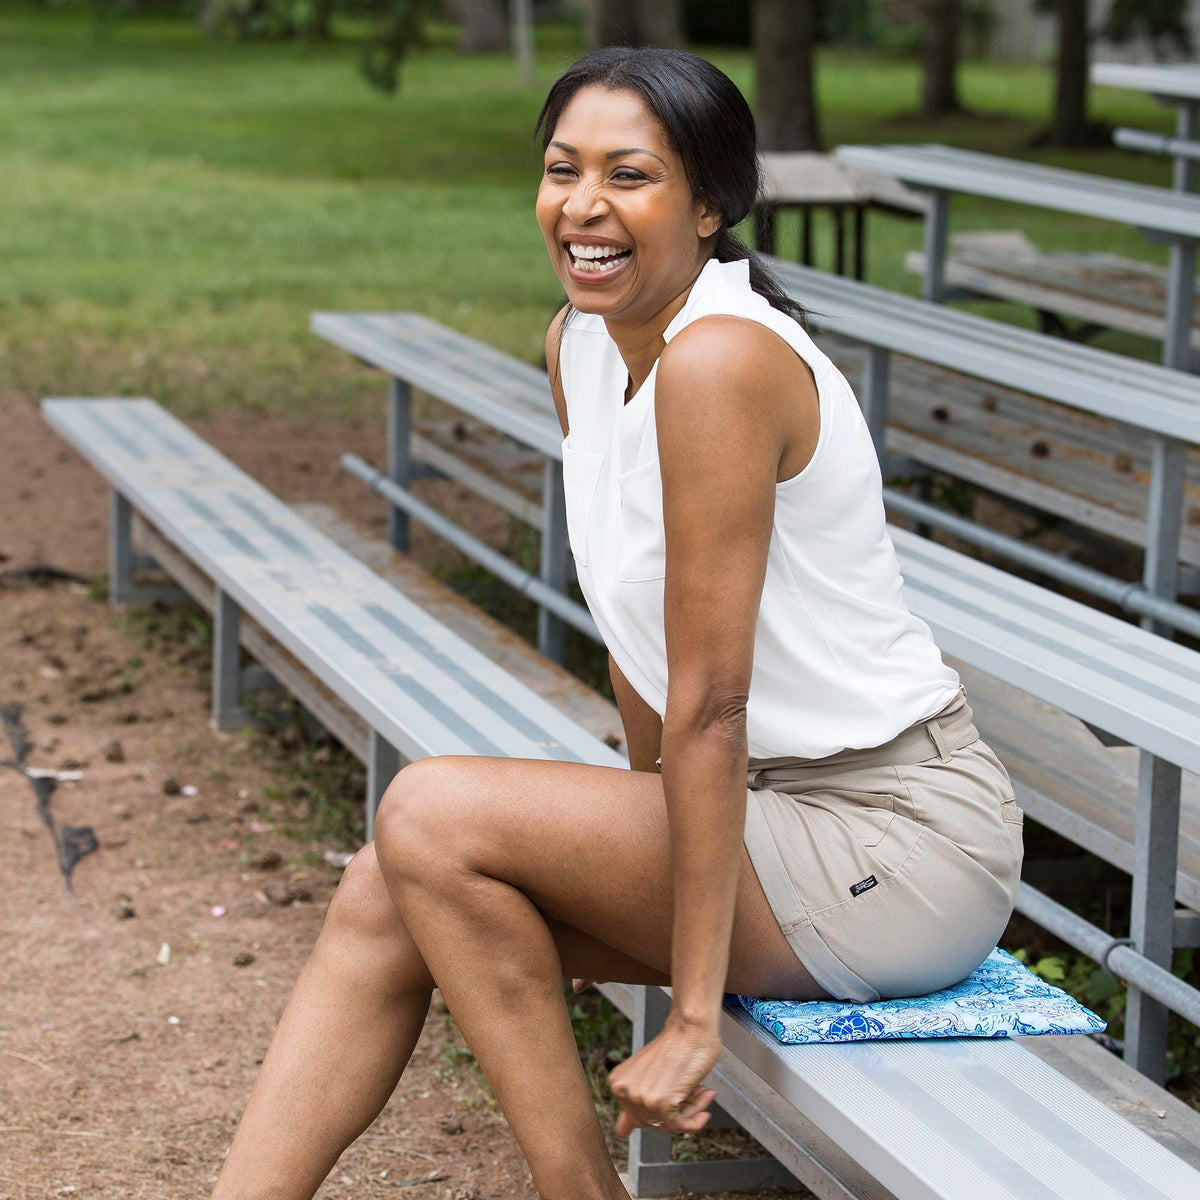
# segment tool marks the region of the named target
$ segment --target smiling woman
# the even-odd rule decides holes
[[[880,473],[868,430],[845,379],[802,329],[796,308],[729,228],[748,212],[758,188],[753,119],[741,94],[714,66],[682,51],[606,49],[583,58],[553,86],[539,121],[546,156],[536,215],[568,302],[546,336],[547,363],[562,428],[568,530],[582,590],[606,642],[633,769],[478,757],[425,759],[400,771],[379,806],[375,840],[352,861],[282,1019],[214,1192],[215,1197],[310,1198],[345,1146],[379,1113],[409,1059],[437,985],[493,1088],[545,1200],[625,1200],[588,1093],[563,997],[562,978],[673,985],[665,1028],[610,1076],[622,1135],[647,1124],[685,1133],[703,1128],[714,1093],[702,1083],[719,1056],[721,994],[869,1000],[928,992],[962,980],[989,954],[1013,907],[1021,854],[1020,818],[1005,769],[979,737],[958,678],[903,600],[898,564],[884,521]]]

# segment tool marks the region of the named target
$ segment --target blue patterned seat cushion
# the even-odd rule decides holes
[[[972,975],[953,987],[924,996],[862,1004],[834,1001],[783,1001],[740,996],[733,997],[758,1022],[785,1044],[855,1041],[889,1038],[1004,1037],[1040,1034],[1095,1033],[1105,1030],[1106,1023],[1063,991],[1036,976],[1015,958],[997,947]]]

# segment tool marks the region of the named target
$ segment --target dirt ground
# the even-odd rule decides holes
[[[250,739],[211,731],[202,672],[203,647],[155,635],[143,617],[109,612],[84,582],[104,571],[107,492],[100,480],[45,427],[27,398],[0,394],[0,704],[28,733],[27,767],[64,773],[48,805],[59,826],[91,826],[99,848],[79,861],[68,891],[30,779],[6,766],[0,775],[0,1200],[205,1197],[290,989],[319,930],[339,873],[322,858],[332,844],[291,837],[278,774]],[[424,1034],[393,1101],[370,1131],[344,1155],[320,1193],[324,1199],[400,1195],[416,1200],[496,1200],[535,1195],[524,1161],[437,997]],[[375,459],[384,434],[381,420],[318,425],[255,416],[253,439],[237,417],[193,423],[194,428],[286,500],[322,500],[376,533],[383,525],[382,506],[336,467],[344,449]],[[77,581],[22,578],[32,566],[54,568]],[[0,734],[0,761],[12,749]],[[417,555],[433,553],[417,536]]]

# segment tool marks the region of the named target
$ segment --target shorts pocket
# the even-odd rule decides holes
[[[841,788],[830,788],[805,792],[795,798],[806,804],[820,807],[839,819],[862,846],[873,849],[879,847],[885,840],[896,815],[895,810],[896,798],[893,794],[859,791]]]
[[[563,441],[563,475],[568,538],[573,557],[578,565],[587,566],[587,547],[588,525],[604,455],[572,447],[569,437]]]

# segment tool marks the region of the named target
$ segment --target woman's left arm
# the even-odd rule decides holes
[[[815,432],[818,416],[815,384],[801,362],[774,334],[755,322],[712,316],[687,327],[663,350],[656,385],[656,415],[666,536],[665,622],[669,685],[662,737],[662,771],[670,831],[674,898],[671,1013],[662,1033],[612,1074],[612,1088],[625,1110],[620,1132],[656,1119],[679,1131],[703,1126],[707,1103],[698,1084],[720,1054],[719,1017],[727,970],[742,846],[748,749],[746,720],[757,620],[772,529],[776,482],[789,442]]]

